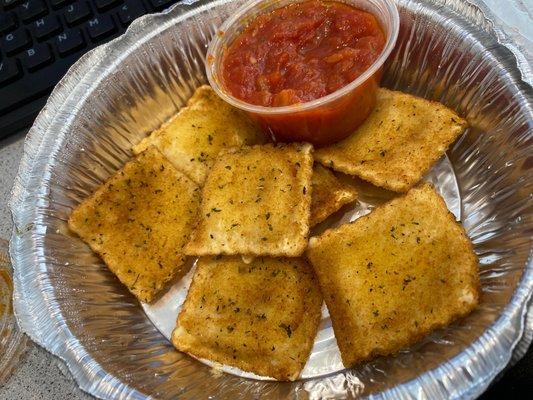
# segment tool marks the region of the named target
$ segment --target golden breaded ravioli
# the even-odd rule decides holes
[[[133,151],[136,155],[151,145],[155,145],[174,165],[177,169],[185,173],[198,184],[202,185],[219,151],[224,148],[265,143],[266,139],[257,125],[253,122],[241,111],[231,106],[218,97],[210,86],[204,85],[197,89],[189,101],[187,107],[182,108],[177,114],[150,135],[133,147]]]
[[[376,107],[364,123],[349,137],[331,146],[318,149],[315,153],[315,159],[326,166],[345,173],[357,176],[375,185],[397,192],[404,192],[421,180],[423,176],[465,129],[467,123],[452,110],[437,102],[430,101],[403,93],[380,88],[378,91]]]
[[[313,270],[302,258],[256,258],[249,264],[245,264],[240,257],[218,256],[214,257],[203,257],[198,260],[196,272],[172,336],[172,342],[177,349],[197,357],[237,367],[243,370],[281,380],[295,380],[299,375],[309,356],[320,321],[322,298]]]
[[[185,259],[183,248],[189,239],[197,214],[200,201],[200,190],[198,186],[175,168],[155,147],[150,147],[128,163],[73,211],[68,222],[69,228],[80,236],[104,261],[109,268],[119,279],[140,301],[149,302],[162,290],[167,282],[180,273]]]
[[[203,188],[199,222],[186,249],[187,255],[214,255],[221,254],[232,255],[236,254],[258,256],[264,255],[277,256],[299,256],[305,251],[308,236],[311,198],[312,156],[312,146],[307,144],[277,145],[268,144],[222,151],[217,158]]]
[[[313,226],[321,222],[329,216],[340,209],[343,205],[351,203],[357,199],[357,192],[354,187],[343,183],[330,171],[319,164],[315,164],[313,170],[312,185],[313,189],[312,193],[310,225]]]
[[[320,236],[311,238],[307,255],[317,274],[323,294],[331,316],[335,334],[344,365],[348,367],[379,355],[389,355],[416,342],[432,330],[445,326],[455,319],[472,311],[478,303],[479,295],[478,263],[470,242],[463,229],[447,209],[443,200],[429,184],[411,190],[404,196],[393,200],[354,222],[326,232]]]

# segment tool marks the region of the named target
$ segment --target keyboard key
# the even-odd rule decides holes
[[[105,10],[113,7],[120,3],[120,0],[94,0],[94,3],[99,11]],[[140,3],[140,1],[138,0],[137,1]]]
[[[67,55],[83,47],[85,44],[81,31],[78,29],[74,29],[63,32],[56,37],[55,41],[58,51],[61,56]]]
[[[31,44],[31,39],[28,33],[25,29],[19,29],[5,35],[2,39],[0,43],[0,47],[8,54],[12,54],[18,52],[26,47]]]
[[[93,41],[100,40],[116,32],[116,26],[110,15],[100,15],[90,20],[86,24],[89,35]]]
[[[2,5],[7,9],[15,6],[21,2],[23,0],[0,0]]]
[[[5,59],[0,61],[0,84],[4,84],[10,81],[15,79],[21,75],[21,71],[19,65],[15,59]]]
[[[77,24],[89,18],[92,14],[91,10],[88,5],[85,1],[80,1],[73,4],[68,5],[65,10],[64,14],[67,22],[70,26]]]
[[[49,47],[47,44],[37,44],[24,51],[22,54],[22,58],[24,66],[31,72],[43,67],[53,61],[53,57]]]
[[[120,21],[124,26],[128,25],[136,18],[144,14],[145,10],[141,2],[137,0],[126,0],[124,4],[119,8],[118,15]]]
[[[74,0],[50,0],[51,5],[54,9],[58,9],[63,7],[68,4],[72,2]]]
[[[41,40],[51,35],[60,31],[62,27],[58,18],[54,15],[50,15],[44,17],[37,20],[31,24],[32,31],[36,38]]]
[[[17,25],[15,17],[11,12],[0,12],[0,33],[3,33],[14,29]]]
[[[152,5],[154,9],[158,10],[162,10],[170,6],[174,1],[172,0],[150,0],[150,4]]]
[[[160,11],[174,4],[180,0],[0,0],[0,138],[10,135],[30,124],[43,105],[48,94],[69,68],[85,51],[114,37],[125,30],[134,19],[148,12]],[[98,16],[98,25],[89,22]],[[102,14],[111,17],[102,19]],[[22,14],[27,22],[22,21]]]
[[[27,0],[21,4],[17,10],[17,12],[21,19],[25,22],[29,22],[39,17],[47,12],[47,6],[43,0]]]

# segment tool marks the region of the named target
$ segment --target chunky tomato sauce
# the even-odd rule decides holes
[[[249,103],[265,106],[282,106],[311,101],[336,91],[360,76],[378,57],[384,47],[385,36],[375,17],[371,14],[339,2],[313,0],[301,3],[295,3],[259,16],[234,40],[225,53],[222,66],[222,75],[223,85],[236,97]]]

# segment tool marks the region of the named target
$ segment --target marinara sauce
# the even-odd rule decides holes
[[[223,84],[234,97],[252,104],[271,107],[276,107],[308,102],[336,91],[359,77],[379,56],[383,49],[386,38],[375,16],[369,13],[339,2],[310,0],[302,3],[294,3],[259,16],[249,24],[246,28],[228,47],[223,57],[221,72]]]

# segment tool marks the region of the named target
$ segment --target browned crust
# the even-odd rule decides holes
[[[219,154],[203,188],[199,222],[185,250],[186,254],[198,256],[222,254],[226,255],[277,256],[299,257],[305,250],[308,238],[312,188],[311,184],[313,160],[311,146],[307,144],[275,145],[268,144],[222,150]]]
[[[151,303],[167,284],[183,271],[185,256],[182,248],[188,241],[200,202],[199,187],[172,166],[155,147],[150,147],[129,162],[72,211],[67,225],[102,258],[108,267],[119,279],[140,301]]]
[[[320,321],[322,297],[313,270],[304,259],[283,259],[257,258],[247,265],[236,255],[235,257],[207,257],[199,259],[197,270],[178,320],[177,326],[172,335],[172,342],[177,349],[197,357],[236,367],[246,371],[280,380],[293,380],[297,379],[309,356]],[[205,324],[207,318],[210,325]]]
[[[354,202],[358,196],[356,189],[352,186],[344,183],[337,179],[331,171],[319,164],[315,164],[313,174],[312,182],[313,188],[311,206],[311,212],[310,225],[313,226],[321,222],[347,204]]]
[[[333,145],[319,149],[315,153],[315,159],[325,166],[344,173],[357,176],[379,187],[398,192],[404,192],[419,182],[431,167],[446,151],[450,144],[454,142],[467,126],[467,121],[458,116],[454,111],[437,102],[427,100],[403,93],[380,88],[378,92],[378,101],[376,107],[367,120],[349,137]]]
[[[233,107],[221,99],[210,86],[205,85],[196,89],[186,106],[132,148],[133,153],[137,154],[152,145],[156,146],[175,167],[187,175],[198,184],[202,186],[219,151],[225,148],[265,143],[267,141],[259,126],[248,117],[244,112]]]
[[[447,325],[454,320],[471,312],[479,302],[480,290],[476,256],[467,235],[448,210],[442,198],[436,194],[430,185],[425,184],[378,208],[371,213],[351,223],[325,232],[319,237],[311,238],[307,255],[317,274],[332,320],[333,326],[344,364],[348,367],[373,358],[378,355],[390,355],[417,342],[429,332]],[[419,207],[424,211],[433,200],[432,215],[420,215],[416,221],[422,228],[408,227],[408,220],[404,218],[412,215],[409,207]],[[398,240],[403,241],[404,254],[399,253],[402,247],[393,244]],[[394,224],[395,229],[392,233],[384,228]],[[402,222],[406,228],[398,227]]]

